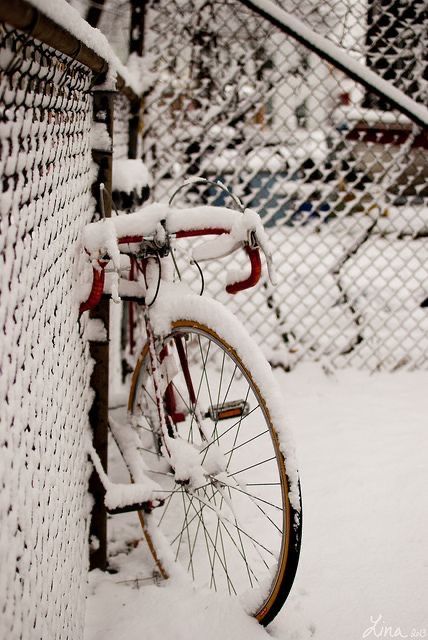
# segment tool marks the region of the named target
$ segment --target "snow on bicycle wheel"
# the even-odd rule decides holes
[[[196,583],[240,598],[248,610],[265,625],[274,617],[288,594],[297,565],[298,549],[296,542],[295,515],[288,499],[288,481],[277,435],[272,424],[268,407],[251,375],[231,345],[205,326],[193,321],[174,322],[170,335],[158,342],[156,351],[160,375],[153,375],[148,346],[144,349],[134,374],[130,404],[141,440],[141,453],[151,476],[168,495],[162,505],[150,513],[151,531],[155,523],[169,544],[172,556]],[[163,418],[156,400],[156,386],[162,398]],[[168,431],[168,438],[161,438],[162,419]]]

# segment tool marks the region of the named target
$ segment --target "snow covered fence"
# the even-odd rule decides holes
[[[0,408],[1,420],[0,479],[0,567],[0,636],[11,640],[21,638],[72,638],[81,634],[83,620],[88,516],[87,414],[92,401],[89,383],[91,368],[87,343],[83,338],[84,327],[79,325],[75,286],[76,242],[81,228],[92,217],[91,188],[93,177],[90,142],[92,107],[90,91],[93,72],[79,63],[3,23],[0,34],[1,85],[0,159],[2,176],[1,211],[1,336],[0,340],[1,362]]]
[[[93,367],[88,340],[91,335],[86,317],[78,318],[80,292],[76,290],[80,231],[95,215],[92,187],[96,177],[93,145],[99,146],[101,129],[93,128],[93,90],[97,80],[107,72],[108,88],[126,84],[130,79],[100,33],[96,34],[66,2],[37,3],[49,16],[20,0],[2,4],[0,11],[0,165],[1,176],[0,215],[0,367],[0,637],[9,640],[26,639],[61,640],[82,638],[88,557],[88,530],[92,501],[88,493],[89,464],[87,454],[91,436],[88,417],[94,398],[90,383]]]
[[[146,3],[145,57],[157,80],[147,93],[145,110],[144,157],[154,179],[154,198],[164,200],[191,174],[224,181],[249,206],[261,212],[272,239],[281,280],[277,291],[265,286],[224,301],[246,322],[274,362],[290,367],[303,358],[322,360],[328,367],[353,366],[375,369],[426,368],[428,364],[428,314],[421,304],[428,294],[427,134],[399,110],[391,108],[391,100],[406,94],[406,114],[413,110],[418,123],[426,120],[427,109],[425,3],[421,0],[366,0],[359,2],[287,0],[278,4],[301,22],[288,25],[297,35],[287,35],[238,1],[206,0],[194,11],[193,3],[163,0]],[[225,203],[218,189],[191,190],[181,202]],[[218,297],[224,296],[220,264],[208,266],[208,291]],[[379,79],[377,94],[367,89],[374,73]],[[273,2],[250,0],[265,11],[271,11]],[[352,60],[352,79],[346,72],[345,60]],[[366,88],[355,82],[357,76],[366,80]],[[289,19],[278,9],[282,21]]]

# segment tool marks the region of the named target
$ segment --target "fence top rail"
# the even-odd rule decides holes
[[[411,120],[424,128],[428,128],[428,109],[422,104],[417,102],[360,62],[329,40],[304,24],[301,20],[285,11],[271,0],[240,0],[242,4],[263,17],[282,31],[290,35],[349,76],[354,80],[379,95],[388,99],[394,107],[404,114]]]
[[[13,0],[13,2],[0,2],[0,21],[5,22],[15,28],[27,33],[32,37],[80,62],[103,80],[111,73],[115,74],[115,88],[123,93],[131,100],[138,100],[139,90],[125,66],[121,63],[112,50],[105,37],[99,30],[94,29],[82,19],[75,9],[63,0],[57,0],[53,3],[46,0]]]

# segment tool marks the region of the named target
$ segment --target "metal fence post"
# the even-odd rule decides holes
[[[137,0],[131,0],[131,19],[130,28],[129,51],[130,54],[134,53],[139,56],[143,56],[144,46],[145,12],[145,1]],[[138,136],[140,128],[140,117],[142,106],[141,97],[136,97],[130,101],[129,138],[128,158],[135,159],[138,155]]]
[[[143,54],[144,42],[145,9],[145,0],[131,0],[131,24],[130,35],[129,52],[130,54],[135,53],[140,56]]]
[[[109,303],[108,299],[103,299],[96,309],[90,312],[92,318],[100,319],[106,328],[107,336],[107,342],[90,342],[90,350],[91,356],[95,362],[91,380],[91,385],[94,391],[94,400],[89,414],[89,418],[93,433],[93,443],[105,470],[107,470],[108,403],[109,357]],[[101,211],[100,193],[99,184],[104,183],[108,194],[112,193],[112,156],[114,93],[103,90],[94,90],[93,97],[94,123],[104,123],[111,139],[111,146],[109,150],[93,148],[93,158],[98,167],[98,175],[93,187],[93,194],[97,202],[97,211]],[[91,545],[90,558],[90,569],[98,568],[105,571],[107,564],[107,517],[104,502],[104,489],[97,474],[93,472],[90,479],[89,488],[94,500],[90,529],[90,539],[98,543]],[[104,200],[104,209],[106,217],[111,217],[111,201],[107,196]]]

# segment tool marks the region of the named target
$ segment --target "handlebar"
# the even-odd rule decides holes
[[[261,274],[260,249],[265,254],[270,278],[274,281],[271,257],[267,247],[267,241],[259,215],[250,210],[240,213],[223,207],[203,206],[186,210],[173,209],[159,203],[154,203],[134,213],[116,217],[90,224],[84,229],[83,244],[94,265],[92,288],[88,299],[80,305],[80,313],[97,305],[101,298],[105,282],[105,269],[111,258],[114,268],[118,274],[119,254],[141,254],[141,245],[145,244],[155,250],[168,249],[168,238],[186,238],[202,236],[218,236],[194,247],[192,256],[195,261],[218,259],[234,252],[239,248],[243,248],[249,258],[250,266],[250,274],[242,279],[229,280],[225,290],[232,295],[254,286],[259,281]],[[119,249],[120,245],[129,245],[129,248]],[[217,221],[217,226],[211,226],[213,220]]]

